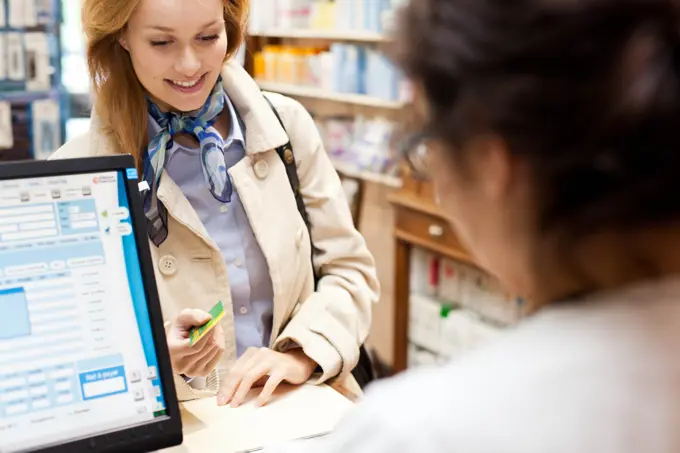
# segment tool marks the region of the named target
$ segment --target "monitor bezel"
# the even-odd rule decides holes
[[[138,186],[140,180],[128,178],[126,170],[136,168],[134,158],[129,155],[108,156],[42,161],[25,161],[0,163],[0,182],[11,180],[41,177],[63,176],[111,171],[122,171],[126,182],[130,216],[137,245],[137,249],[158,364],[158,371],[166,406],[166,415],[146,424],[82,438],[69,442],[35,448],[29,451],[43,453],[75,453],[88,451],[109,452],[121,451],[130,452],[154,451],[182,444],[182,425],[166,338],[164,324],[146,227],[146,221]]]

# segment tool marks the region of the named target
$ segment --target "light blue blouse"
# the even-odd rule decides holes
[[[211,238],[219,248],[226,264],[233,303],[237,352],[238,357],[249,347],[261,347],[269,344],[273,321],[273,289],[266,261],[256,239],[235,186],[230,202],[225,204],[215,199],[210,193],[203,176],[198,149],[187,149],[175,143],[168,151],[165,170],[181,189],[202,222]],[[225,140],[225,160],[228,169],[240,161],[245,156],[245,137],[244,128],[231,101],[227,102],[230,115],[231,130]],[[152,136],[160,132],[160,126],[149,116],[150,132]]]

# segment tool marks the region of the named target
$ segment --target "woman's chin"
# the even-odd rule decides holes
[[[185,99],[179,99],[178,100],[176,96],[172,101],[168,103],[173,111],[182,113],[186,113],[194,111],[202,108],[206,101],[207,97],[203,98]]]

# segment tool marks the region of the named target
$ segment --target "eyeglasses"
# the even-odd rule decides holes
[[[403,158],[408,164],[414,176],[421,178],[426,179],[428,174],[428,146],[427,142],[431,140],[432,136],[425,132],[419,132],[410,135],[397,146],[397,150],[399,158]]]

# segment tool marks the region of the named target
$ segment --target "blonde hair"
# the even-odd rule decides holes
[[[141,0],[84,0],[82,11],[83,28],[87,38],[87,61],[96,99],[96,112],[101,120],[103,131],[109,136],[120,151],[132,155],[140,168],[144,149],[148,141],[147,112],[144,90],[134,71],[129,54],[120,44],[119,39],[131,16]],[[228,40],[228,48],[225,61],[238,51],[244,38],[250,0],[224,0],[224,15]]]

